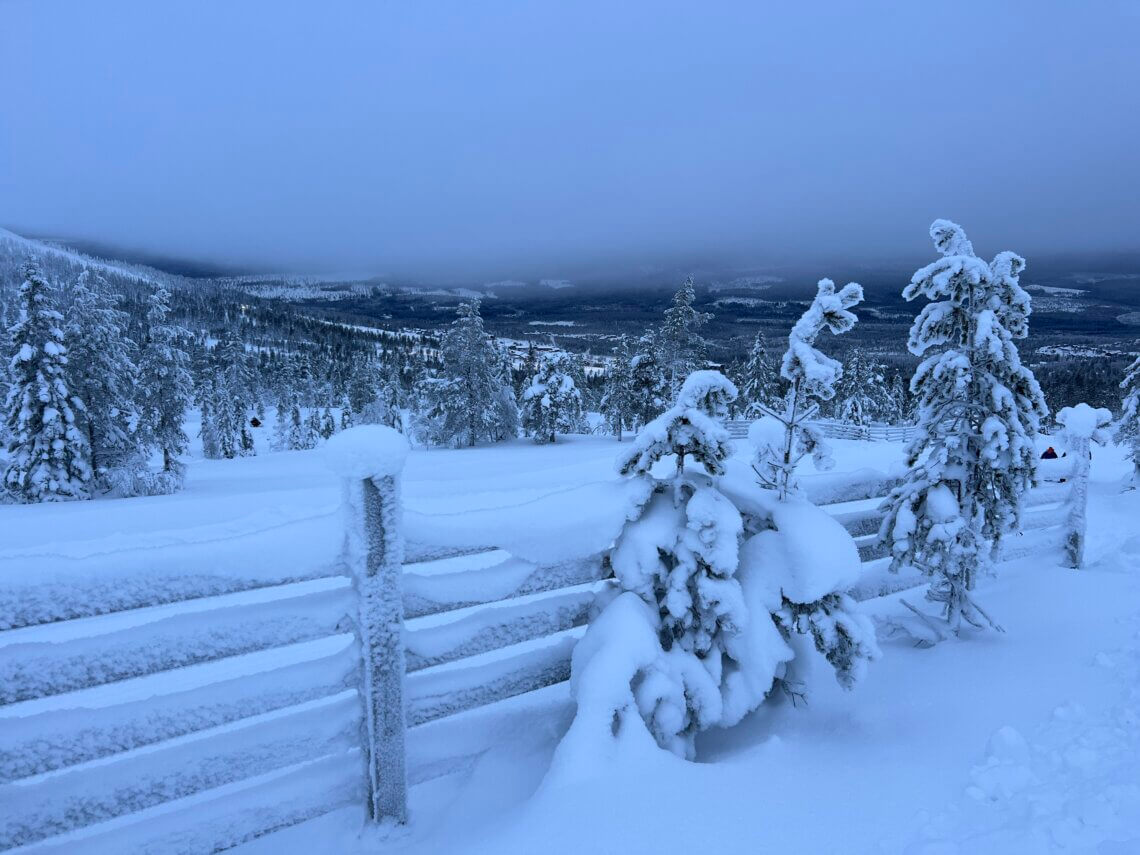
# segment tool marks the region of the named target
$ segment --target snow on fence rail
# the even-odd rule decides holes
[[[864,566],[859,583],[849,592],[856,600],[866,600],[925,584],[929,581],[916,572],[890,573],[886,547],[878,541],[878,533],[884,515],[879,507],[898,481],[875,470],[865,469],[853,473],[831,474],[804,477],[802,485],[808,498],[836,518],[854,538]],[[1010,560],[1027,555],[1061,550],[1072,522],[1073,482],[1045,483],[1028,491],[1023,498],[1023,516],[1020,530],[1007,536],[1003,547],[1002,560]]]
[[[401,562],[398,465],[366,471],[348,454],[349,505],[357,516],[336,562],[288,539],[304,559],[296,581],[244,575],[231,587],[220,570],[194,577],[209,579],[201,590],[183,581],[168,591],[147,584],[100,601],[108,585],[96,578],[85,609],[80,576],[67,578],[68,604],[57,612],[32,595],[33,613],[0,612],[8,629],[0,633],[0,845],[41,852],[214,851],[352,803],[366,804],[374,816],[403,817],[404,787],[461,768],[501,731],[504,699],[559,684],[569,676],[571,653],[589,618],[599,580],[607,574],[599,553],[544,563],[505,550],[411,546]],[[836,517],[856,539],[866,571],[852,595],[865,600],[922,583],[922,577],[890,574],[876,536],[882,516],[878,506],[897,480],[874,469],[805,477],[807,497]],[[1010,538],[1007,556],[1061,547],[1072,508],[1069,484],[1047,484],[1027,494],[1022,534]],[[168,548],[148,556],[157,579],[172,577],[163,555],[171,552],[179,568],[186,556]],[[242,566],[244,543],[238,537],[231,565],[214,548],[211,567]],[[33,586],[0,592],[0,604],[18,603]],[[417,534],[432,523],[419,519]]]
[[[827,420],[819,420],[812,422],[827,438],[874,441],[909,442],[915,437],[916,427],[912,425],[853,425]],[[725,424],[732,438],[739,439],[746,438],[752,421],[748,420],[733,420]]]

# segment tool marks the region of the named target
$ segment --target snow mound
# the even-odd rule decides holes
[[[781,453],[785,442],[785,429],[783,424],[773,416],[766,415],[751,423],[748,432],[748,441],[759,454],[770,453],[774,456]]]
[[[1063,426],[1066,436],[1072,438],[1081,437],[1093,439],[1098,442],[1107,441],[1107,435],[1102,436],[1102,429],[1106,428],[1112,421],[1112,413],[1106,408],[1094,408],[1085,403],[1080,403],[1075,406],[1062,408],[1056,415],[1057,422]]]
[[[607,762],[629,753],[643,757],[658,754],[658,746],[646,727],[632,685],[638,674],[653,667],[662,656],[650,607],[631,591],[619,595],[591,624],[590,630],[574,649],[570,691],[577,704],[577,712],[573,723],[557,750],[546,779],[547,785],[564,785],[597,775]]]
[[[399,474],[403,468],[410,449],[404,435],[391,428],[379,425],[363,425],[338,433],[329,439],[324,450],[325,460],[330,469],[343,477],[356,479],[377,478]]]
[[[781,594],[794,603],[812,603],[833,592],[849,590],[858,581],[862,570],[857,547],[846,529],[830,515],[805,500],[793,498],[783,502],[772,500],[768,509],[775,530],[762,531],[747,540],[741,550],[741,565],[760,568],[758,575],[769,587],[769,602],[778,607]]]

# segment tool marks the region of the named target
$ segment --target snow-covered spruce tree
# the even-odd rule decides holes
[[[648,423],[666,409],[671,398],[669,384],[662,367],[657,336],[653,331],[647,331],[638,341],[636,351],[630,361],[631,375],[633,426],[640,427]]]
[[[893,425],[910,424],[913,418],[913,411],[912,400],[901,373],[896,370],[892,377],[888,388],[887,409],[884,420]]]
[[[289,450],[290,446],[291,418],[291,412],[294,406],[294,398],[290,393],[286,392],[279,396],[275,409],[275,421],[271,447],[276,451]]]
[[[238,456],[241,441],[240,439],[241,429],[244,423],[244,408],[239,406],[237,414],[232,402],[234,397],[225,378],[221,378],[215,386],[211,410],[217,436],[220,456],[225,459],[232,459]]]
[[[662,649],[662,661],[634,683],[639,709],[658,745],[692,758],[695,733],[720,722],[723,714],[722,684],[740,668],[729,651],[729,636],[743,627],[746,617],[739,583],[735,580],[742,521],[735,507],[718,491],[716,479],[724,473],[731,446],[727,432],[718,421],[728,401],[737,394],[735,387],[718,372],[702,371],[691,373],[673,406],[644,427],[629,449],[618,458],[619,473],[643,482],[645,499],[637,516],[624,527],[609,557],[620,588],[639,597],[646,605]],[[666,478],[656,478],[652,473],[655,463],[671,457],[674,464]],[[687,462],[701,470],[686,469]]]
[[[355,410],[357,422],[361,424],[380,424],[403,432],[404,428],[401,410],[401,394],[398,382],[393,378],[384,378],[377,376],[371,391],[371,398],[364,403],[359,410]]]
[[[227,413],[219,419],[220,425],[233,438],[223,441],[226,446],[232,445],[233,454],[224,454],[227,458],[235,456],[251,456],[256,453],[249,427],[249,418],[255,394],[256,380],[254,371],[244,344],[235,330],[229,327],[215,349],[215,359],[221,380],[217,388],[218,396],[216,407],[220,416],[223,409]]]
[[[1027,336],[1031,301],[1017,280],[1026,262],[1012,252],[1000,252],[990,263],[978,258],[960,225],[936,219],[929,232],[942,258],[916,272],[902,294],[908,301],[923,296],[931,301],[919,312],[909,333],[908,350],[923,358],[909,385],[917,400],[918,435],[907,450],[909,472],[884,504],[886,515],[879,534],[891,551],[891,570],[912,565],[933,579],[926,598],[939,604],[945,623],[942,627],[911,606],[921,620],[921,640],[932,643],[944,637],[944,628],[957,634],[963,621],[976,627],[997,626],[975,602],[972,593],[979,575],[988,571],[1006,533],[1019,524],[1022,494],[1035,482],[1037,456],[1034,443],[1040,421],[1048,412],[1033,372],[1023,366],[1014,340]]]
[[[189,369],[190,358],[180,344],[190,336],[184,328],[168,322],[170,293],[160,287],[148,297],[145,333],[139,356],[139,431],[145,446],[160,451],[163,458],[162,477],[153,485],[155,492],[170,492],[180,487],[184,467],[176,458],[187,449],[188,440],[183,427],[185,412],[191,401],[193,384]]]
[[[794,326],[789,336],[789,346],[781,361],[781,375],[788,384],[781,409],[761,404],[758,409],[766,416],[753,426],[750,435],[757,450],[755,469],[763,488],[776,490],[781,500],[799,491],[794,471],[802,459],[810,453],[817,468],[828,469],[833,465],[829,449],[821,434],[809,421],[818,411],[820,404],[834,397],[837,380],[842,376],[842,367],[839,362],[825,355],[814,346],[816,338],[826,329],[836,335],[848,332],[858,319],[848,310],[863,300],[863,289],[856,283],[849,283],[837,292],[833,281],[825,278],[819,281],[815,299]]]
[[[84,269],[73,284],[67,309],[65,335],[68,351],[68,388],[84,402],[84,408],[76,413],[77,423],[87,438],[95,484],[102,489],[108,487],[114,470],[131,464],[139,453],[137,436],[138,414],[133,400],[138,371],[134,361],[135,344],[127,335],[128,314],[117,307],[118,300],[102,277]]]
[[[632,364],[632,348],[627,336],[622,336],[607,371],[600,406],[600,410],[611,432],[621,441],[623,429],[632,428],[634,419],[634,402]]]
[[[517,438],[520,430],[520,417],[517,399],[511,382],[512,360],[508,348],[492,341],[491,346],[497,356],[494,375],[496,384],[496,393],[493,405],[493,423],[492,438],[495,442]],[[578,388],[584,388],[580,373],[572,373]],[[572,372],[577,372],[577,363],[572,361],[570,365]]]
[[[236,449],[238,456],[247,457],[256,455],[256,448],[252,434],[248,407],[245,399],[235,396],[232,402],[233,416],[237,426],[237,438]]]
[[[209,381],[198,384],[197,391],[197,400],[200,416],[199,437],[201,441],[203,456],[207,459],[219,459],[223,457],[221,440],[219,436],[215,410],[217,400],[216,383]]]
[[[335,434],[337,429],[336,422],[333,416],[330,408],[326,406],[321,414],[320,421],[320,434],[321,438],[326,440],[330,438]]]
[[[1116,433],[1118,441],[1129,444],[1129,458],[1134,466],[1127,482],[1128,487],[1134,489],[1140,486],[1140,357],[1137,357],[1128,368],[1120,386],[1124,393],[1122,404],[1122,413],[1117,425]]]
[[[314,411],[310,411],[308,415],[304,414],[300,405],[294,402],[289,405],[285,414],[284,443],[285,450],[309,450],[317,447],[319,440],[319,418],[313,419]]]
[[[815,347],[816,338],[826,329],[836,335],[850,331],[857,319],[850,309],[862,300],[862,287],[852,282],[837,292],[831,279],[820,280],[816,297],[789,335],[789,347],[782,360],[781,373],[788,386],[782,411],[760,404],[764,416],[750,427],[749,437],[755,452],[754,465],[760,492],[737,488],[728,492],[744,514],[749,538],[741,549],[741,580],[761,580],[766,593],[760,596],[785,642],[795,648],[795,636],[810,636],[816,650],[832,665],[838,683],[850,690],[878,653],[874,629],[845,592],[858,579],[861,571],[857,547],[845,529],[825,513],[799,496],[794,470],[805,455],[811,454],[817,468],[831,468],[830,452],[817,431],[807,422],[821,403],[832,398],[843,368]],[[789,667],[774,676],[794,698],[801,693],[796,668]]]
[[[871,361],[861,349],[856,347],[852,350],[843,370],[842,377],[834,398],[833,415],[839,421],[849,425],[863,426],[888,419],[890,410],[889,401],[890,393],[881,367]]]
[[[485,331],[480,314],[478,299],[458,305],[457,317],[441,338],[441,376],[422,381],[422,396],[426,404],[423,420],[426,438],[436,444],[473,446],[480,440],[495,440],[517,435],[518,414],[509,380],[503,373],[504,359]]]
[[[637,738],[632,716],[642,720],[658,745],[691,759],[696,732],[709,727],[733,725],[759,706],[776,685],[786,685],[786,667],[796,654],[789,645],[796,635],[809,635],[834,669],[841,686],[850,687],[876,652],[873,627],[842,593],[860,574],[858,552],[849,534],[828,515],[799,498],[780,503],[773,492],[760,488],[746,472],[727,473],[730,440],[720,421],[737,390],[719,372],[696,371],[686,380],[675,404],[646,426],[618,462],[620,472],[633,481],[636,505],[608,557],[614,573],[613,587],[601,596],[605,606],[574,653],[571,686],[579,707],[565,750],[594,750],[610,741]]]
[[[671,306],[665,311],[663,324],[656,341],[671,399],[675,395],[686,377],[695,370],[704,367],[708,360],[708,346],[700,331],[714,315],[694,310],[693,305],[696,297],[693,279],[690,275],[674,295]]]
[[[537,372],[523,393],[521,414],[523,429],[533,434],[535,441],[541,443],[556,441],[557,434],[580,433],[585,429],[582,401],[582,394],[575,382],[576,367],[573,363],[573,357],[564,353],[557,353],[544,357]]]
[[[348,397],[343,398],[339,424],[339,430],[345,430],[355,425],[355,421],[354,414]]]
[[[758,415],[760,406],[776,406],[780,399],[780,377],[767,353],[767,344],[762,331],[758,331],[741,372],[740,398],[744,405],[744,413],[746,417]]]
[[[252,440],[245,417],[246,409],[239,396],[232,393],[226,376],[222,374],[205,379],[200,386],[198,395],[201,412],[201,426],[199,434],[202,442],[203,456],[209,459],[231,459],[251,452]]]
[[[320,430],[321,428],[320,412],[315,408],[310,408],[304,422],[304,432],[306,448],[314,448],[318,446],[321,438]]]
[[[82,413],[84,404],[67,386],[68,359],[62,329],[63,317],[58,308],[58,296],[34,263],[28,262],[22,270],[24,280],[18,292],[19,317],[9,334],[13,351],[9,364],[9,384],[5,420],[8,436],[8,464],[4,474],[4,487],[7,495],[19,502],[61,501],[88,498],[92,476],[89,445],[77,422],[77,413]]]

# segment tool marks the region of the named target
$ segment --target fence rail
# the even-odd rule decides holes
[[[828,420],[818,420],[812,422],[827,438],[872,441],[910,442],[917,433],[914,425],[854,425]],[[726,426],[732,438],[739,439],[745,438],[753,421],[745,419],[727,421]]]
[[[71,587],[70,620],[46,605],[28,616],[8,615],[0,645],[0,849],[29,846],[29,851],[142,852],[212,852],[351,803],[368,803],[376,816],[402,817],[405,782],[419,783],[470,764],[481,736],[502,730],[489,724],[506,699],[543,689],[563,698],[574,646],[585,630],[600,580],[607,574],[600,556],[543,565],[494,548],[465,552],[409,544],[400,563],[398,471],[382,477],[349,479],[350,547],[338,563],[317,563],[311,578],[267,577],[230,591],[219,573],[201,590],[181,583],[172,593],[156,588],[85,608]],[[877,536],[882,499],[897,482],[883,473],[869,469],[804,477],[805,494],[846,527],[859,549],[865,573],[852,595],[865,600],[925,582],[915,574],[891,575]],[[1027,493],[1022,535],[1010,538],[1008,556],[1061,545],[1071,507],[1069,484],[1050,484]],[[0,604],[18,599],[18,592],[0,592]],[[380,484],[368,502],[363,491]]]

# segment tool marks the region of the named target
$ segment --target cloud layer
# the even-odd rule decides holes
[[[608,264],[663,263],[697,257],[729,263],[894,256],[927,252],[926,224],[939,215],[963,221],[980,250],[1133,249],[1140,247],[1140,19],[1134,2],[797,3],[547,2],[194,2],[15,0],[0,8],[0,224],[223,262],[306,270],[369,270],[429,276],[535,275]]]

